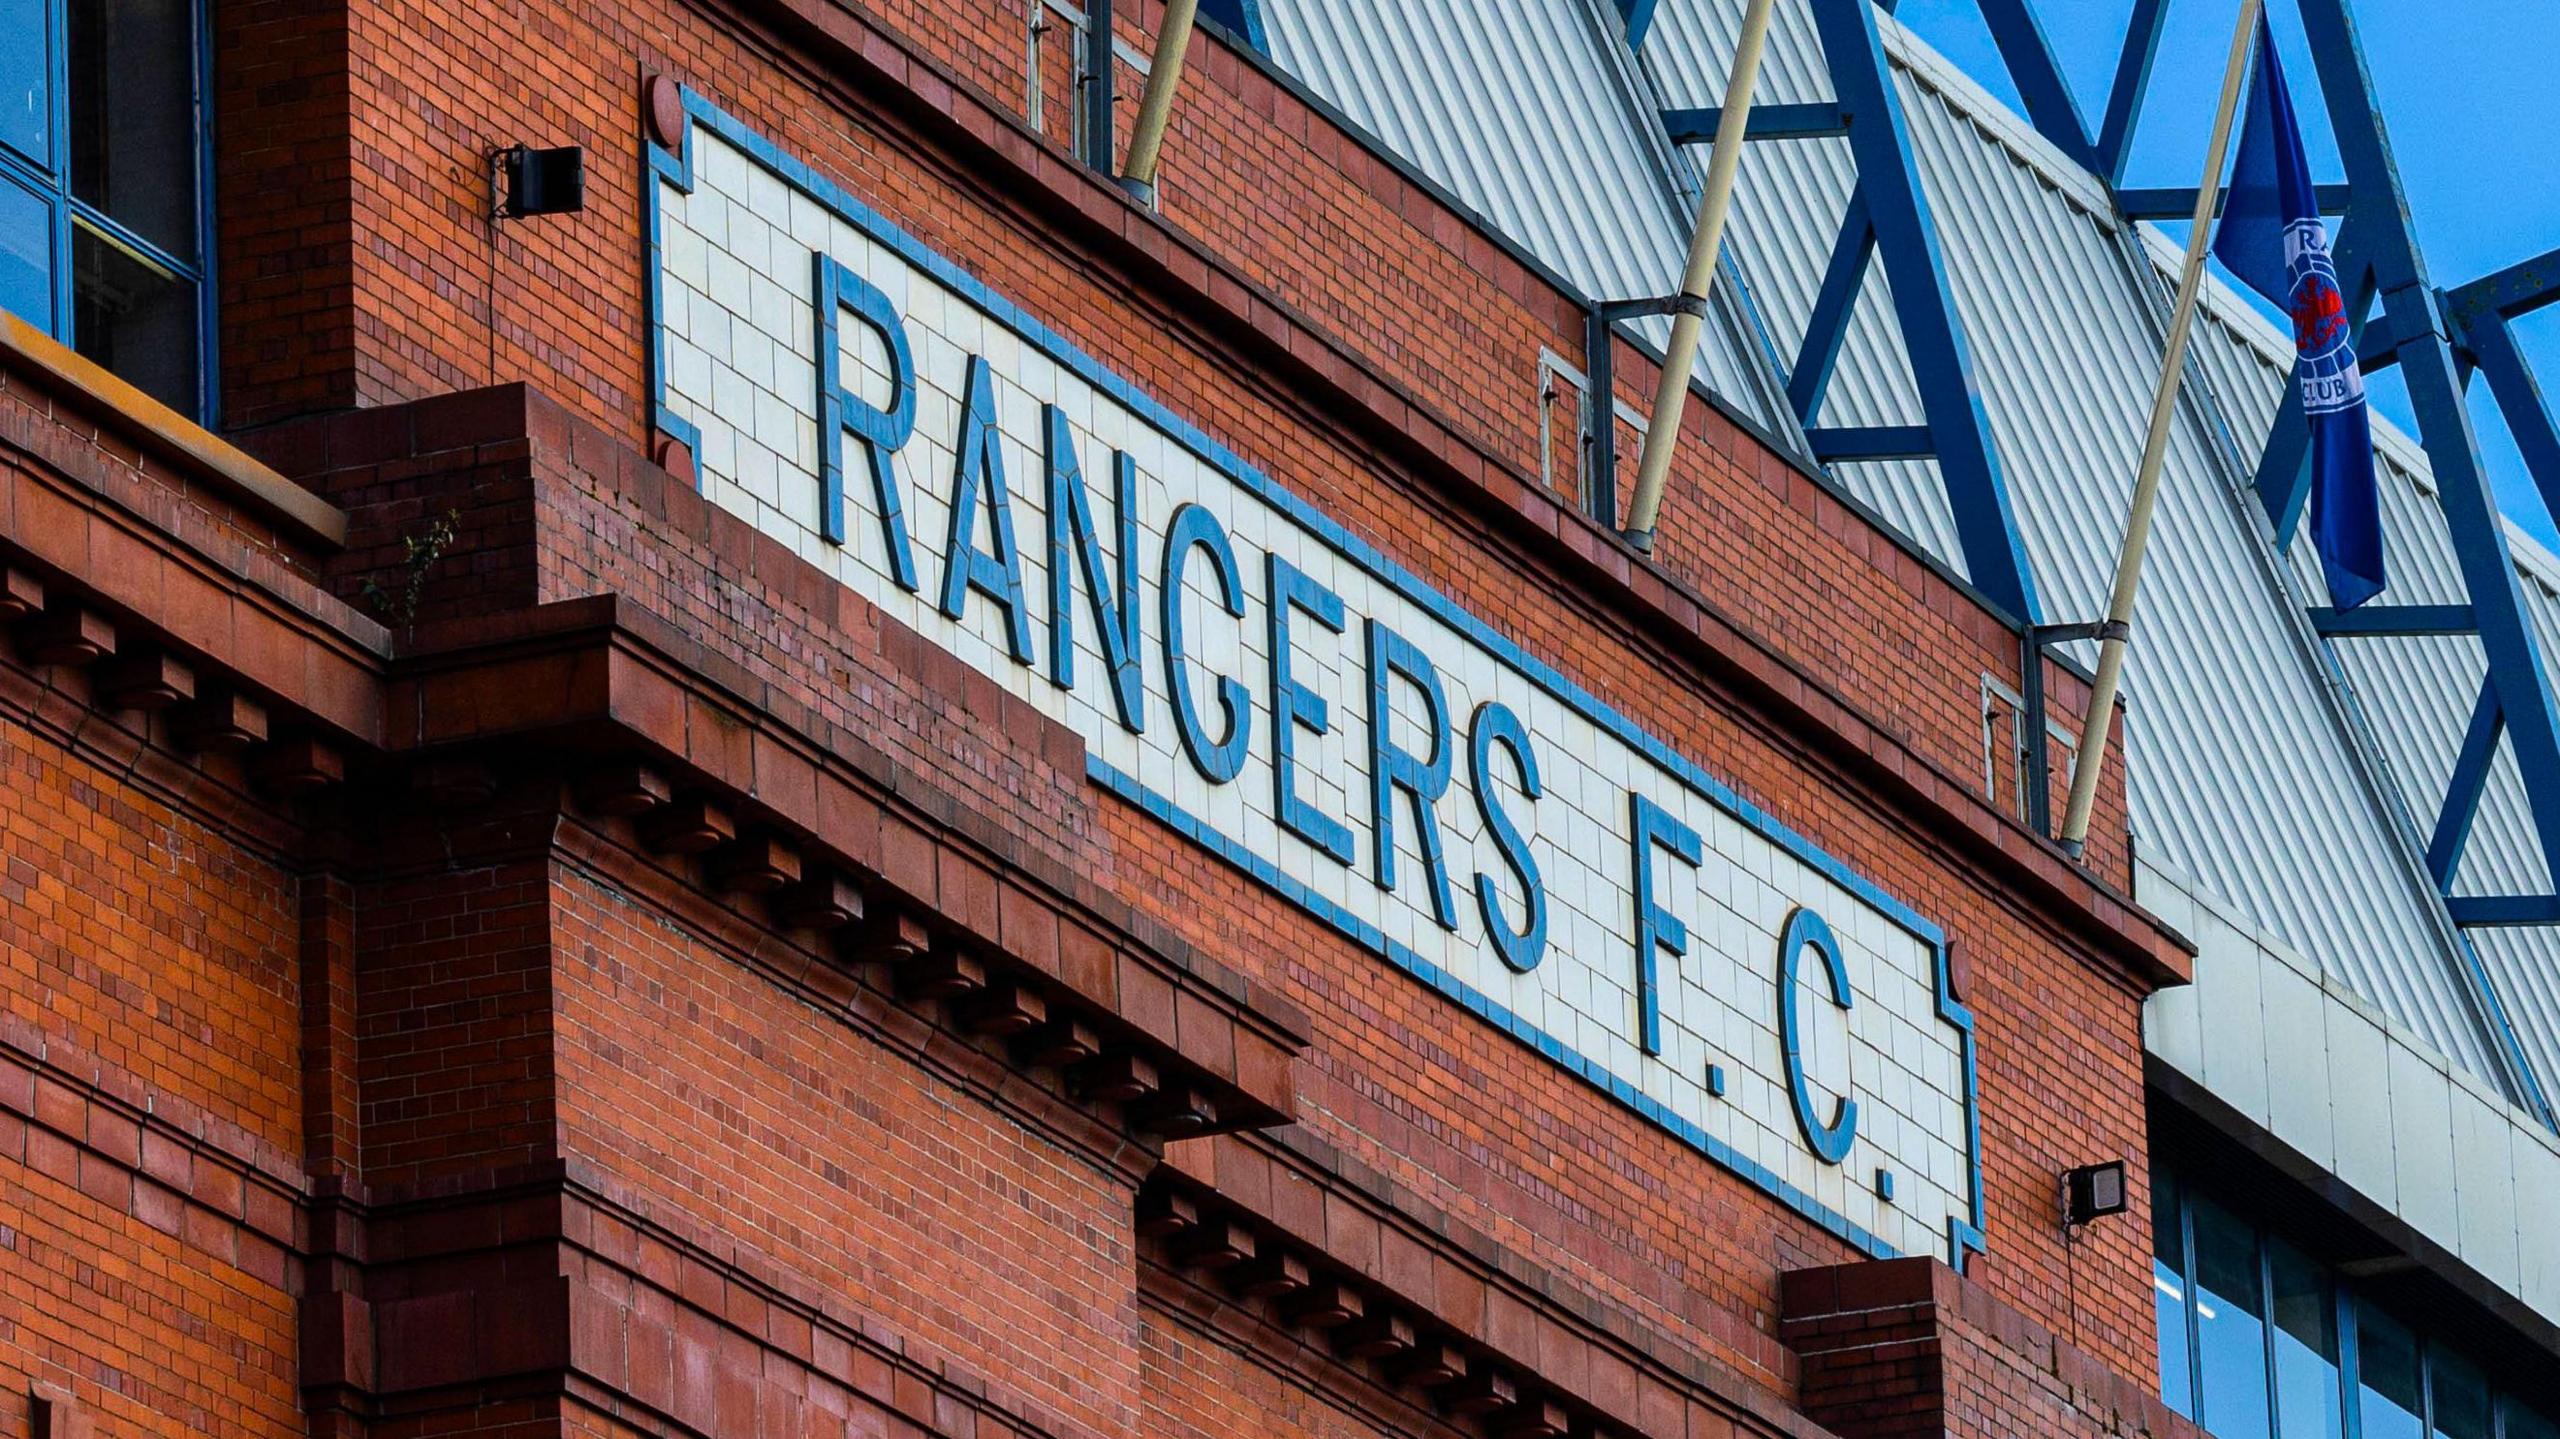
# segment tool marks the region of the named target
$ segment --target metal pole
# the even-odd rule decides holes
[[[1748,113],[1773,8],[1773,0],[1749,0],[1719,118],[1709,168],[1656,398],[1647,427],[1626,535],[1639,550],[1650,553],[1669,462],[1675,448],[1748,121]]]
[[[2099,661],[2059,842],[2075,859],[2083,849],[2108,744],[2127,645],[2194,312],[2199,295],[2235,109],[2249,66],[2262,0],[2243,0],[2235,27],[2170,322],[2145,445],[2103,626]]]
[[[1162,143],[1197,14],[1198,0],[1170,0],[1159,34],[1133,130],[1122,186],[1141,202],[1152,207],[1155,202],[1155,181]]]

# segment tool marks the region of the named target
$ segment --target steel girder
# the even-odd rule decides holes
[[[1750,140],[1846,137],[1859,175],[1810,320],[1788,378],[1787,397],[1818,461],[1828,463],[1935,458],[1971,583],[2023,625],[2041,620],[2037,595],[1941,254],[1938,235],[1885,56],[1872,0],[1809,0],[1835,94],[1831,102],[1755,106],[1745,136]],[[1820,428],[1815,425],[1867,268],[1878,260],[1884,267],[1925,423],[1913,425]],[[1713,109],[1666,110],[1663,123],[1676,143],[1710,139],[1719,113]],[[1644,0],[1626,0],[1630,44],[1640,44],[1653,7]],[[2032,28],[2023,0],[1990,0],[2012,8]]]

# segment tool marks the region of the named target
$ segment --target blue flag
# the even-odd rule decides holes
[[[2294,111],[2264,14],[2260,14],[2257,57],[2239,150],[2213,252],[2233,273],[2283,308],[2292,319],[2301,397],[2311,439],[2310,523],[2332,603],[2341,610],[2363,604],[2385,586],[2384,549],[2366,403],[2344,301]]]

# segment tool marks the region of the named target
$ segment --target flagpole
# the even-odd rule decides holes
[[[2243,0],[2235,26],[2153,399],[2146,442],[2119,553],[2110,600],[2101,633],[2101,649],[2082,741],[2075,757],[2069,801],[2057,841],[2076,859],[2084,846],[2113,723],[2113,716],[2193,317],[2200,292],[2235,110],[2247,73],[2262,0]]]
[[[1773,9],[1773,0],[1750,0],[1744,17],[1713,141],[1708,171],[1652,413],[1648,421],[1625,536],[1639,550],[1650,554],[1670,461],[1677,440],[1748,121],[1748,113]],[[1597,425],[1611,425],[1614,397],[1602,394],[1592,400]],[[1614,476],[1593,476],[1592,484],[1614,485]]]

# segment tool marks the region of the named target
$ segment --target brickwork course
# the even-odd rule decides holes
[[[0,1435],[1469,1436],[2188,1435],[2147,1393],[2154,1364],[2140,1004],[2188,973],[2185,942],[2134,906],[2120,766],[2079,865],[2018,823],[2014,776],[1984,777],[1984,679],[2019,687],[2019,637],[2000,615],[1713,406],[1692,405],[1654,558],[1584,518],[1572,461],[1542,477],[1538,355],[1581,353],[1580,304],[1215,34],[1193,48],[1153,214],[1072,154],[1057,97],[1029,124],[1019,0],[608,0],[590,5],[268,0],[214,6],[223,411],[216,439],[37,342],[0,355],[0,1096]],[[1850,872],[1941,926],[1978,1050],[1982,1252],[1878,1259],[1092,777],[1087,739],[703,492],[698,458],[654,408],[647,147],[679,144],[692,94],[931,249]],[[582,212],[493,223],[488,157],[517,142],[585,148]],[[2133,1211],[2064,1240],[2057,1176],[2105,1159],[2127,1162]],[[1161,7],[1122,0],[1120,38],[1148,49]],[[2044,678],[2073,729],[2087,686],[2058,663]],[[1619,395],[1644,404],[1655,372],[1623,347]]]

